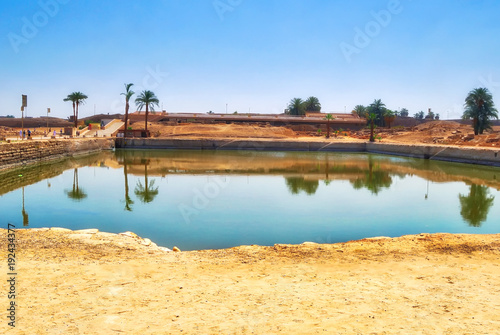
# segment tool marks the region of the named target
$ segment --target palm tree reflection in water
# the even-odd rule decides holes
[[[124,158],[124,168],[125,188],[125,210],[130,211],[132,211],[131,205],[135,203],[133,201],[130,197],[129,194],[128,177],[128,173],[127,168],[128,170],[128,164],[126,158]]]
[[[138,181],[134,191],[135,195],[144,203],[149,203],[153,201],[154,199],[158,194],[158,187],[154,187],[155,181],[156,180],[152,180],[149,184],[148,179],[148,175],[147,170],[149,161],[146,161],[145,166],[145,181],[144,185],[139,181]]]
[[[494,196],[489,196],[489,190],[487,186],[482,186],[474,184],[470,186],[469,196],[460,194],[459,197],[461,209],[460,213],[465,221],[469,223],[470,226],[475,227],[480,227],[482,222],[486,221],[488,213],[492,205],[494,200]]]
[[[85,198],[87,197],[87,195],[83,189],[79,187],[78,176],[78,168],[75,168],[74,171],[73,183],[72,190],[66,192],[69,198],[76,201],[80,201]]]

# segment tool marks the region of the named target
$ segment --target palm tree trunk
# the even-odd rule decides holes
[[[327,120],[327,136],[325,137],[330,138],[330,122],[331,121]]]
[[[76,104],[76,108],[75,121],[74,119],[75,123],[75,128],[79,127],[77,126],[78,122],[78,111],[79,103],[77,100]]]
[[[125,125],[124,134],[124,138],[126,138],[127,127],[128,119],[129,104],[128,100],[126,103],[125,116]]]
[[[374,139],[374,120],[372,120],[370,124],[370,137],[369,141],[372,142],[376,141]]]
[[[75,102],[74,100],[72,104],[73,106],[73,110],[75,126],[76,128],[76,120],[75,122],[76,118],[76,111],[75,106]]]
[[[145,131],[147,135],[147,129],[148,121],[147,123],[148,113],[148,104],[146,104],[145,120]]]

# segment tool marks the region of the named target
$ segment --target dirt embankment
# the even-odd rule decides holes
[[[492,130],[480,135],[474,136],[471,126],[451,121],[432,121],[412,127],[379,128],[375,130],[376,141],[400,143],[425,144],[437,144],[463,146],[496,147],[500,145],[500,126],[495,126]],[[169,125],[162,123],[151,123],[148,127],[154,137],[185,138],[253,138],[284,139],[288,138],[309,140],[323,138],[325,137],[325,131],[318,132],[313,125],[309,131],[295,131],[287,127],[266,125],[222,124],[189,124]],[[342,130],[344,131],[331,131],[331,141],[338,139],[357,141],[361,140],[365,141],[369,139],[369,128],[358,131]],[[140,128],[143,124],[137,123],[134,127]]]
[[[192,123],[171,125],[167,123],[153,123],[147,125],[153,137],[197,139],[204,138],[219,138],[224,139],[233,138],[242,139],[260,138],[271,139],[291,139],[308,141],[325,137],[326,133],[324,129],[318,133],[317,126],[309,125],[300,126],[300,130],[293,130],[297,127],[274,126],[264,123],[256,124],[206,124]],[[500,147],[500,125],[495,125],[492,130],[480,135],[474,136],[471,126],[452,121],[432,121],[409,126],[398,126],[391,128],[375,128],[376,141],[402,143],[425,144],[438,144],[459,146]],[[339,139],[350,141],[368,141],[370,130],[366,128],[358,131],[342,130],[331,130],[331,140]],[[0,138],[19,136],[18,119],[1,119]],[[49,130],[44,128],[46,124],[45,118],[28,120],[24,127],[37,127],[34,137]],[[51,129],[72,125],[68,121],[56,119],[57,125],[52,126]],[[131,125],[135,129],[143,129],[145,125],[141,122],[137,122]]]
[[[16,234],[18,274],[17,321],[16,329],[9,331],[5,321],[0,324],[1,333],[32,334],[59,333],[74,334],[144,333],[149,334],[412,334],[496,334],[500,326],[500,235],[477,235],[425,234],[392,239],[380,238],[328,245],[309,243],[294,246],[276,245],[272,247],[244,246],[229,249],[185,252],[166,252],[140,239],[90,231],[79,232],[18,230]],[[7,292],[7,282],[2,280],[1,291]],[[6,241],[6,230],[0,230],[0,238]],[[1,248],[0,256],[6,260],[6,249]],[[6,305],[8,299],[3,294],[2,305]]]

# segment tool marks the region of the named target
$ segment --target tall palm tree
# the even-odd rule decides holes
[[[378,126],[384,126],[384,121],[383,114],[385,109],[385,105],[386,104],[382,103],[381,99],[375,99],[374,101],[368,108],[369,113],[374,113],[376,116],[375,124]]]
[[[370,113],[366,116],[368,123],[369,121],[370,129],[370,137],[369,141],[372,142],[374,142],[375,141],[374,136],[374,131],[375,123],[374,125],[376,118],[376,114],[374,113]]]
[[[465,110],[462,117],[464,119],[473,119],[473,126],[475,135],[482,134],[484,130],[491,128],[490,118],[494,117],[498,119],[498,112],[494,105],[492,95],[487,88],[476,88],[469,92],[469,93],[465,100]]]
[[[144,90],[135,100],[135,102],[139,110],[139,111],[145,106],[146,111],[145,112],[145,130],[147,134],[147,122],[148,114],[149,110],[154,111],[154,105],[159,106],[159,101],[158,99],[153,92],[148,90]]]
[[[83,93],[78,91],[79,92],[74,92],[68,95],[63,101],[71,101],[73,105],[73,116],[75,127],[76,128],[77,128],[78,118],[78,112],[79,106],[80,104],[84,104],[86,99],[89,97]]]
[[[304,101],[305,111],[316,112],[320,112],[321,110],[321,105],[318,98],[313,96],[311,96]]]
[[[367,112],[367,108],[365,106],[361,105],[357,105],[354,107],[354,111],[359,117],[363,118],[366,117]]]
[[[128,119],[129,105],[129,101],[133,94],[134,96],[135,92],[132,91],[131,88],[134,84],[132,83],[128,83],[130,84],[124,84],[126,89],[124,93],[121,93],[121,95],[124,95],[126,100],[125,111],[125,118],[124,123],[125,121],[124,137],[126,137],[126,135],[128,127]]]
[[[477,227],[481,226],[482,222],[486,221],[488,213],[490,208],[493,204],[495,196],[489,196],[489,190],[487,186],[483,186],[472,184],[470,187],[470,191],[468,196],[459,194],[459,198],[461,209],[460,213],[464,220],[468,222],[470,226]]]
[[[305,113],[305,108],[304,101],[300,98],[294,98],[289,102],[288,109],[288,114],[297,116],[306,114]]]
[[[334,119],[334,118],[331,114],[327,114],[325,117],[325,118],[327,121],[327,133],[326,138],[330,138],[330,121]]]

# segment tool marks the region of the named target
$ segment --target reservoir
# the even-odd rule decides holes
[[[116,150],[76,158],[72,158],[1,172],[0,177],[0,211],[4,227],[11,222],[18,228],[63,227],[75,230],[92,228],[115,233],[131,231],[160,245],[171,248],[175,245],[182,250],[217,249],[243,245],[299,244],[305,242],[332,243],[377,236],[393,237],[410,234],[443,232],[483,234],[500,233],[500,168],[483,166],[360,153],[164,150]]]

